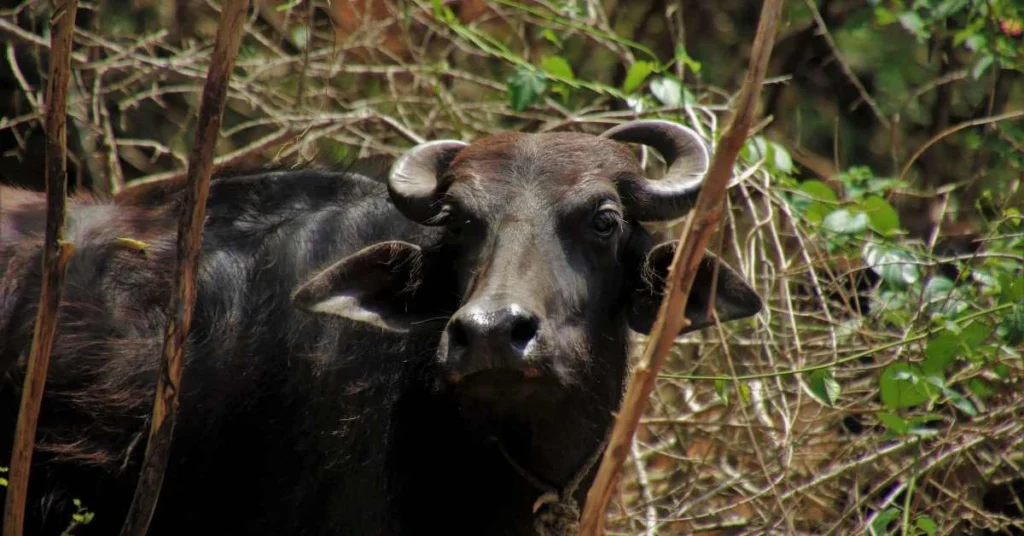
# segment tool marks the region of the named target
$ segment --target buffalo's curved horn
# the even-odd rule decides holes
[[[441,183],[441,179],[454,157],[467,143],[454,140],[438,140],[423,143],[411,148],[392,165],[388,179],[388,189],[392,201],[402,214],[414,221],[425,224],[435,224],[432,220],[439,210],[438,202],[448,185]]]
[[[632,217],[641,221],[660,221],[676,219],[686,214],[694,205],[710,162],[710,152],[704,142],[696,132],[684,126],[664,120],[638,120],[619,125],[604,132],[600,136],[622,142],[644,144],[657,150],[665,159],[668,168],[662,180],[654,181],[641,179],[625,180],[618,184],[619,191]]]

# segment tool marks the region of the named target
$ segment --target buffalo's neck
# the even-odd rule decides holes
[[[560,493],[573,481],[583,481],[576,496],[584,495],[590,479],[586,477],[596,471],[596,464],[589,463],[598,453],[609,432],[621,399],[627,350],[624,339],[606,343],[593,362],[601,366],[592,377],[569,390],[565,396],[546,404],[526,408],[519,414],[497,416],[483,426],[475,423],[474,428],[496,439],[495,451],[506,464],[520,474],[520,478],[536,488],[540,483]]]

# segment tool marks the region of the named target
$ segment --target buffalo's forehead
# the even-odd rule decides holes
[[[583,186],[587,183],[602,182],[609,185],[618,173],[639,173],[639,164],[630,150],[617,142],[587,134],[562,132],[538,134],[505,133],[481,139],[462,150],[452,164],[452,181],[457,182],[473,182],[483,187],[498,186],[503,183],[515,187],[538,187],[565,190]]]

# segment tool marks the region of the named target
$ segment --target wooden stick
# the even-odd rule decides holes
[[[746,77],[735,110],[735,115],[717,147],[694,210],[687,219],[666,282],[665,294],[643,355],[633,373],[595,480],[588,494],[581,520],[580,535],[597,536],[604,533],[605,512],[622,465],[630,451],[630,446],[659,371],[662,367],[677,335],[687,322],[683,312],[699,265],[708,242],[723,214],[723,202],[736,158],[746,139],[754,118],[758,97],[772,49],[783,0],[766,0],[763,6]]]
[[[75,247],[64,240],[67,193],[66,112],[72,41],[77,11],[77,0],[56,1],[50,21],[51,34],[49,79],[46,92],[45,145],[45,172],[47,208],[46,215],[45,238],[42,255],[42,276],[40,296],[16,428],[5,507],[3,533],[7,536],[22,536],[29,477],[40,408],[55,335],[59,306],[62,296],[65,269]]]
[[[176,279],[168,308],[168,319],[164,336],[162,368],[157,384],[150,432],[144,459],[131,506],[121,531],[122,536],[145,536],[159,497],[171,445],[176,418],[184,356],[196,293],[195,281],[216,144],[226,100],[229,79],[234,66],[242,35],[249,0],[227,0],[223,6],[214,48],[203,92],[194,142],[189,159],[186,191],[178,227]]]

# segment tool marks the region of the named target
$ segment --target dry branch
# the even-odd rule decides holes
[[[754,119],[758,97],[771,53],[783,0],[765,0],[752,49],[749,67],[736,107],[735,115],[717,147],[695,208],[686,221],[666,282],[665,295],[643,356],[634,371],[595,480],[588,494],[581,520],[581,535],[596,536],[604,533],[605,512],[620,469],[630,451],[630,447],[648,398],[654,386],[658,371],[662,368],[676,337],[687,321],[682,313],[707,244],[723,214],[723,203],[736,158],[745,141]]]
[[[67,195],[66,112],[72,42],[77,11],[77,0],[69,0],[56,3],[50,20],[51,40],[50,70],[46,94],[45,147],[46,198],[47,202],[45,237],[42,258],[42,278],[39,304],[16,428],[5,508],[3,535],[20,536],[23,530],[26,499],[39,412],[53,345],[66,265],[74,249],[72,245],[63,241]]]
[[[243,32],[249,0],[228,0],[223,7],[214,49],[202,97],[195,137],[189,160],[187,182],[178,231],[176,279],[170,300],[163,349],[162,370],[158,380],[151,425],[145,456],[132,504],[121,532],[122,536],[146,534],[158,499],[170,450],[177,410],[184,355],[196,293],[195,281],[210,181],[213,169],[213,158],[226,100],[229,79],[232,72]]]

